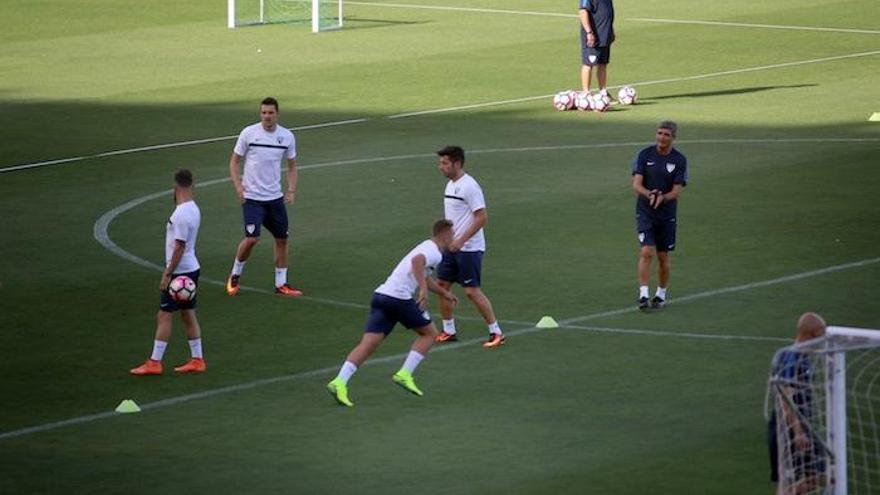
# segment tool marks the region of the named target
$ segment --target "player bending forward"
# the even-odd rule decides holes
[[[440,286],[429,274],[442,260],[441,251],[447,248],[453,239],[452,221],[440,220],[434,224],[431,238],[422,242],[410,251],[399,263],[385,282],[376,289],[372,299],[370,312],[361,341],[349,354],[339,372],[338,376],[327,385],[329,391],[339,404],[352,407],[353,403],[349,400],[347,383],[360,366],[372,355],[398,322],[415,331],[418,335],[402,367],[392,378],[394,382],[415,395],[422,396],[423,392],[417,387],[413,379],[413,372],[429,351],[438,333],[426,308],[429,290],[438,294],[454,306],[458,301],[456,296]],[[417,291],[415,300],[412,295]]]
[[[200,211],[193,198],[193,178],[190,171],[183,169],[176,172],[174,176],[174,198],[176,207],[166,225],[166,266],[159,285],[160,295],[160,308],[157,314],[157,325],[152,355],[144,364],[129,371],[134,375],[162,375],[162,360],[172,329],[172,313],[179,310],[186,329],[192,356],[189,362],[174,369],[180,373],[205,372],[206,366],[202,352],[201,331],[196,315],[196,299],[186,302],[175,301],[168,292],[169,282],[178,276],[186,276],[198,283],[200,268],[195,252],[195,246],[200,224]]]

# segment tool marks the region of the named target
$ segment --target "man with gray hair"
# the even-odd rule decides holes
[[[638,264],[639,298],[638,304],[639,310],[662,309],[668,300],[667,291],[670,274],[669,253],[674,250],[676,241],[677,211],[677,200],[688,180],[686,157],[672,146],[677,134],[678,125],[672,121],[663,121],[658,125],[655,138],[655,145],[649,146],[640,151],[632,165],[632,187],[637,196],[636,209],[636,220],[640,252]],[[655,254],[659,262],[657,291],[654,297],[649,299],[649,285],[651,264]]]

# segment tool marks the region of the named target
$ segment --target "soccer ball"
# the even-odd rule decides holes
[[[591,95],[586,92],[581,92],[576,94],[575,101],[575,105],[577,109],[583,111],[587,111],[591,110]]]
[[[618,95],[618,101],[623,105],[629,105],[637,103],[638,99],[638,95],[634,87],[626,86],[619,90]]]
[[[178,302],[187,302],[192,301],[195,297],[197,288],[195,282],[190,278],[186,276],[177,276],[169,283],[168,291],[172,298],[173,299]]]
[[[610,107],[610,98],[606,95],[599,93],[594,95],[591,102],[591,106],[593,110],[599,112],[603,112],[607,111]]]
[[[565,91],[558,93],[554,96],[553,101],[554,108],[559,111],[570,110],[574,108],[575,100],[575,93],[572,91]]]

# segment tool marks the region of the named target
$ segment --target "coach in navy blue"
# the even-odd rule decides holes
[[[639,292],[638,304],[640,310],[661,309],[666,305],[670,266],[669,253],[675,249],[677,221],[677,200],[688,180],[687,158],[672,146],[677,134],[677,123],[670,121],[660,122],[656,132],[655,144],[640,151],[632,166],[632,186],[638,197],[636,204],[636,217],[640,254],[638,266]],[[649,285],[651,263],[655,253],[659,262],[657,291],[655,296],[649,300]]]
[[[580,39],[582,54],[582,60],[581,79],[584,92],[590,93],[593,67],[596,67],[596,76],[600,91],[603,95],[607,95],[607,65],[610,61],[611,44],[616,40],[613,27],[614,19],[614,9],[612,0],[579,0]]]

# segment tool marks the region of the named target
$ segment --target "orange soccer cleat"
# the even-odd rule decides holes
[[[440,343],[454,342],[458,341],[457,334],[451,334],[444,332],[446,331],[441,331],[435,338],[435,342]]]
[[[204,359],[200,358],[191,358],[188,362],[183,365],[174,368],[174,371],[178,373],[201,373],[206,371],[207,367]]]
[[[275,288],[275,293],[281,295],[289,297],[299,297],[303,295],[303,293],[301,290],[291,287],[288,283],[283,285]]]
[[[499,347],[504,344],[505,340],[503,334],[490,334],[489,338],[483,345],[484,348],[492,348]]]
[[[157,375],[161,375],[163,371],[161,362],[152,359],[148,359],[144,364],[135,368],[130,370],[130,373],[137,376]]]
[[[234,275],[230,274],[227,280],[226,285],[226,291],[229,296],[235,296],[239,291],[240,287],[239,283],[240,275]]]

